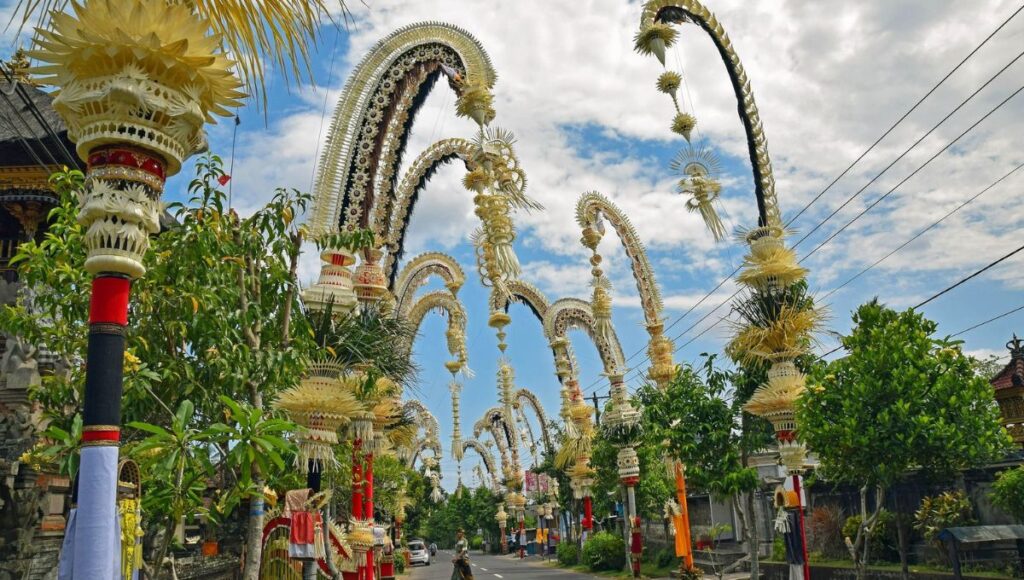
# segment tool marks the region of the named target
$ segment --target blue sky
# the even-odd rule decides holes
[[[250,106],[240,111],[232,189],[235,204],[244,213],[270,198],[274,186],[309,189],[318,147],[350,69],[376,40],[401,26],[426,19],[451,22],[473,32],[491,56],[498,74],[495,124],[516,132],[518,154],[530,178],[529,194],[546,206],[546,212],[517,215],[516,251],[523,265],[523,278],[539,286],[551,300],[567,296],[588,298],[589,267],[573,214],[578,195],[593,188],[612,198],[630,216],[649,250],[671,322],[697,302],[740,262],[744,250],[733,241],[715,244],[697,217],[685,211],[668,164],[684,143],[670,132],[671,103],[653,87],[662,66],[631,51],[641,4],[608,0],[556,3],[537,0],[486,4],[467,0],[369,0],[351,6],[355,20],[347,31],[326,27],[312,63],[315,86],[287,86],[273,70],[269,76],[270,100],[266,114]],[[948,0],[784,3],[707,0],[730,34],[748,72],[766,130],[784,216],[794,215],[1017,7],[1009,0],[958,3]],[[811,286],[825,294],[1024,160],[1024,94],[1013,99],[807,261]],[[879,266],[829,298],[831,331],[846,332],[852,308],[876,295],[893,306],[907,308],[1020,245],[1024,169]],[[486,292],[479,284],[466,235],[477,226],[470,197],[459,183],[464,169],[449,164],[428,183],[411,220],[406,257],[435,249],[458,257],[469,277],[459,296],[467,307],[470,363],[477,376],[464,385],[462,419],[464,434],[496,398],[497,341],[487,324]],[[745,142],[728,79],[708,38],[690,25],[668,57],[669,68],[685,75],[684,108],[698,117],[698,135],[722,157],[724,193],[720,210],[729,228],[753,224],[756,217]],[[1024,43],[1024,15],[1015,19],[874,150],[793,224],[800,238],[1017,54]],[[1024,63],[1017,62],[797,249],[805,255],[1024,83]],[[1019,255],[923,308],[947,335],[1024,304]],[[516,370],[518,385],[534,389],[551,415],[558,412],[558,387],[540,325],[526,307],[513,306],[507,355]],[[423,371],[415,392],[440,420],[445,450],[451,426],[442,318],[429,316],[414,350]],[[641,312],[625,257],[612,234],[599,247],[615,289],[614,322],[627,357],[646,346]],[[454,115],[454,95],[439,83],[417,117],[404,165],[436,139],[471,136],[474,127]],[[968,352],[1001,354],[1012,332],[1024,330],[1024,310],[961,336]],[[572,334],[583,386],[606,392],[595,351],[583,335]],[[692,361],[702,352],[720,352],[728,327],[720,323],[677,353],[677,361]],[[675,337],[732,294],[736,286],[731,281],[668,332]],[[230,160],[232,122],[210,127],[212,149]],[[678,347],[729,313],[726,306],[675,341]],[[168,199],[180,199],[189,179],[190,165],[168,183]],[[318,267],[315,254],[307,251],[301,274],[304,283],[314,281]],[[455,485],[454,462],[442,462],[446,488]],[[836,342],[825,336],[820,351],[832,350]],[[470,483],[472,458],[462,471]]]

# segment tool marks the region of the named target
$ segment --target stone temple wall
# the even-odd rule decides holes
[[[55,578],[58,552],[63,538],[70,483],[69,478],[50,473],[40,473],[20,461],[22,454],[33,446],[42,427],[40,414],[29,401],[29,388],[39,384],[44,374],[55,372],[55,366],[52,355],[9,335],[0,335],[0,580],[15,579],[37,580]],[[0,279],[0,305],[14,303],[19,290],[17,282]]]

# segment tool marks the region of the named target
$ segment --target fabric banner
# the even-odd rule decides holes
[[[73,554],[73,580],[100,580],[120,578],[120,535],[116,497],[117,471],[119,448],[115,446],[93,446],[82,448],[79,475],[79,503],[75,522]]]

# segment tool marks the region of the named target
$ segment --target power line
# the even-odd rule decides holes
[[[916,310],[938,298],[999,264],[1020,252],[1024,249],[1024,244],[1018,248],[992,262],[948,287],[940,291],[912,308]],[[673,350],[673,355],[677,352],[694,341],[724,320],[725,316],[705,329],[700,334],[681,346]],[[957,334],[961,334],[979,326],[1016,312],[1016,310],[1006,313],[969,329],[962,331]],[[819,356],[819,358],[824,358],[836,352],[842,348],[841,345]],[[635,378],[637,369],[633,370],[628,378]],[[729,301],[728,300],[718,305],[715,310],[716,310]],[[706,319],[714,310],[705,315],[701,320]],[[699,321],[690,327],[691,329],[701,322]],[[739,291],[733,295],[739,294]]]
[[[873,144],[822,191],[787,222],[787,226],[802,214],[840,179],[940,86],[1011,20],[1024,9],[1023,5],[1012,14],[913,106]],[[1022,51],[970,95],[877,175],[796,243],[794,248],[823,225],[893,166],[967,103],[1024,55]],[[855,221],[912,177],[993,113],[1024,88],[1023,86],[978,121],[884,195],[873,203],[870,207],[841,228],[801,260],[802,261],[828,243]],[[729,275],[725,277],[708,293],[665,328],[665,332],[672,328],[708,299],[729,280],[738,273],[742,266],[738,266]],[[729,299],[717,306],[693,325],[672,339],[676,340],[740,293],[739,289]],[[624,364],[629,362],[645,351],[642,347],[624,360]],[[601,383],[601,379],[597,379],[588,386],[584,392],[590,392]],[[640,364],[649,359],[645,357]]]
[[[1003,256],[941,291],[913,307],[916,310],[949,292],[974,278],[1011,257],[1024,250],[1024,244],[1016,249]]]
[[[927,132],[922,135],[881,171],[874,176],[857,191],[836,208],[823,220],[816,225],[796,242],[793,247],[798,247],[821,227],[830,220],[893,167],[976,96],[1024,55],[1024,50],[998,71],[947,114],[937,123],[932,126]],[[902,181],[905,181],[914,175],[912,174]],[[974,129],[973,125],[967,132]]]
[[[844,282],[821,297],[822,302],[830,296],[848,285],[865,273],[874,268],[898,252],[902,250],[925,234],[939,225],[954,214],[983,195],[1014,173],[1024,167],[1024,163],[1021,163],[989,185],[919,232],[902,244],[887,254],[845,281]]]
[[[911,178],[959,141],[976,127],[1022,91],[1024,91],[1024,84],[1011,94],[945,146],[884,194],[870,204],[853,218],[832,234],[812,250],[801,258],[799,262],[802,263],[808,258],[834,239],[890,195]]]
[[[998,315],[964,329],[954,334],[950,335],[952,337],[960,336],[976,329],[1015,313],[1024,309],[1024,305],[1022,305]]]
[[[41,129],[52,139],[59,152],[70,166],[78,165],[76,157],[69,152],[50,124],[45,119],[35,103],[28,94],[25,88],[6,67],[0,65],[0,72],[11,87],[11,91],[2,91],[4,99],[10,108],[18,117],[31,136],[34,132],[25,119],[23,114],[10,99],[10,95],[17,94],[20,99]],[[40,139],[40,146],[55,165],[62,165],[45,144]]]
[[[1024,249],[1024,245],[999,259],[950,287],[933,296],[924,302],[914,307],[916,309],[939,297],[943,294],[966,282],[998,264]],[[732,296],[720,303],[680,334],[672,338],[674,342],[708,318],[719,309],[728,303],[743,291],[739,288]],[[673,354],[678,352],[705,334],[724,320],[725,316],[705,329],[699,334],[684,344],[675,348]],[[918,234],[909,241],[886,256],[886,258],[892,255],[949,216],[953,211]],[[960,206],[962,207],[1022,167],[1023,163],[1016,168],[999,179],[987,188]],[[640,372],[639,366],[628,374],[629,379],[635,378]],[[585,392],[591,391],[600,383],[600,379],[589,386]],[[821,356],[826,356],[838,349],[835,349]],[[645,362],[650,357],[645,357]]]
[[[883,140],[958,70],[984,46],[1003,28],[1024,9],[1024,4],[1007,18],[938,82],[862,153],[851,164],[787,222],[786,226],[790,225],[806,211],[809,207],[815,203]]]
[[[917,310],[924,306],[983,273],[1020,252],[1024,249],[1024,244],[1016,249],[986,265],[955,283],[949,286],[916,305],[912,307],[912,310]],[[963,330],[951,336],[957,336],[965,333],[1014,313],[1020,310],[1024,309],[1024,305]],[[824,358],[834,353],[843,348],[841,344],[835,348],[819,356],[819,358]]]

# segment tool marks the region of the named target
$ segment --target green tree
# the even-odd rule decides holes
[[[818,476],[831,481],[858,485],[861,493],[861,524],[849,548],[861,579],[869,556],[867,538],[883,506],[884,492],[913,469],[935,476],[951,474],[999,458],[1009,447],[1010,439],[1001,425],[991,386],[974,372],[971,360],[961,352],[958,343],[945,338],[935,338],[936,324],[910,309],[899,313],[873,300],[859,307],[853,316],[854,328],[841,342],[849,354],[828,364],[816,373],[798,404],[797,417],[800,436],[821,460]],[[906,577],[906,540],[900,540],[901,559]],[[874,511],[868,511],[868,493],[875,492]]]
[[[139,459],[142,467],[151,475],[150,484],[144,497],[143,508],[153,521],[163,525],[163,537],[154,560],[158,567],[165,557],[174,535],[174,529],[183,518],[198,511],[202,503],[207,481],[213,472],[209,457],[208,446],[216,440],[217,436],[214,430],[196,428],[194,418],[195,406],[186,399],[179,404],[166,428],[158,425],[142,422],[130,422],[128,427],[147,433],[147,437],[132,447],[133,455]]]
[[[1006,512],[1019,522],[1024,521],[1024,466],[1020,466],[999,473],[993,487],[991,498],[993,504]]]
[[[172,410],[187,399],[194,406],[199,430],[216,423],[224,409],[218,397],[223,395],[264,412],[264,399],[297,382],[314,347],[305,318],[300,316],[295,273],[304,232],[293,221],[308,205],[310,195],[279,189],[268,204],[244,219],[226,206],[227,197],[217,181],[223,174],[219,157],[210,154],[197,160],[197,177],[189,184],[190,201],[169,206],[178,222],[155,238],[146,257],[147,275],[133,283],[125,359],[123,417],[126,423],[139,422],[170,428]],[[85,253],[75,194],[82,186],[82,173],[71,171],[52,177],[61,203],[51,212],[48,232],[42,241],[22,243],[16,260],[20,277],[31,290],[14,306],[0,309],[0,329],[54,350],[67,370],[46,378],[31,394],[53,426],[70,433],[83,391],[90,277],[83,268]],[[263,516],[248,516],[247,574],[257,569]],[[286,468],[265,474],[253,455],[251,494],[277,478],[292,475]],[[143,437],[143,431],[129,430],[123,435],[126,449]],[[233,465],[228,478],[238,481],[243,466]],[[159,484],[147,473],[144,485]]]
[[[756,527],[748,519],[753,516],[753,509],[744,509],[741,499],[758,488],[759,480],[756,469],[744,467],[744,445],[754,438],[743,430],[743,413],[739,404],[727,400],[733,375],[715,367],[715,355],[705,355],[704,365],[699,371],[689,365],[682,365],[673,380],[663,390],[651,384],[641,388],[640,397],[643,407],[648,446],[653,448],[659,446],[671,456],[685,464],[688,487],[705,491],[719,499],[731,501],[743,519],[744,530]],[[752,565],[757,566],[757,559],[752,559]],[[666,491],[661,497],[670,496]]]

